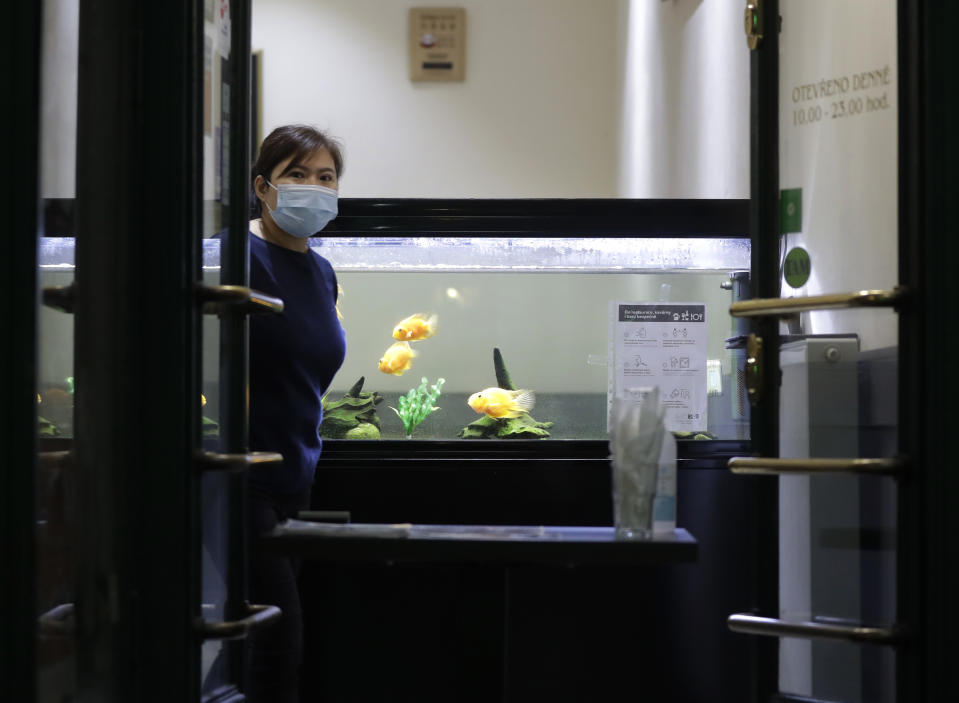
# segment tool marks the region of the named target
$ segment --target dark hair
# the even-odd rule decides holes
[[[291,157],[295,160],[299,158],[305,158],[322,149],[327,149],[333,160],[337,178],[343,174],[343,161],[340,143],[336,139],[313,127],[306,125],[287,125],[276,128],[264,139],[251,172],[251,216],[256,217],[261,216],[261,202],[255,193],[254,184],[256,177],[261,175],[268,181],[273,170],[278,164]]]

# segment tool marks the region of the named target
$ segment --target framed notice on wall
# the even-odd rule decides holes
[[[414,81],[463,81],[465,77],[465,27],[466,17],[464,8],[419,8],[410,8],[409,19],[410,78]]]

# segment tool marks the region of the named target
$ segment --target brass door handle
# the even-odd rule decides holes
[[[284,305],[282,300],[262,293],[245,286],[231,285],[219,285],[215,286],[197,285],[197,298],[202,306],[203,313],[219,315],[236,314],[243,315],[261,313],[278,313],[283,311]]]
[[[890,290],[861,290],[848,293],[789,298],[755,299],[740,301],[732,304],[729,309],[731,317],[785,316],[809,311],[874,307],[890,307],[897,308],[907,297],[907,290],[900,286]]]
[[[259,468],[277,467],[283,462],[282,454],[271,452],[227,453],[221,453],[201,451],[196,454],[196,468],[202,472],[235,472],[244,471],[255,466]]]
[[[876,627],[859,624],[839,624],[811,621],[795,622],[755,616],[747,614],[732,614],[727,619],[727,626],[732,631],[741,633],[782,637],[814,638],[840,640],[849,642],[894,645],[899,644],[903,638],[903,631],[897,627]]]
[[[244,638],[251,630],[273,621],[281,616],[282,612],[277,606],[269,605],[256,605],[245,603],[247,615],[239,620],[222,622],[211,622],[200,620],[196,628],[198,633],[203,640],[227,640]]]
[[[733,473],[740,474],[767,475],[789,475],[846,473],[844,474],[897,476],[902,474],[906,465],[905,460],[898,458],[824,458],[802,459],[749,457],[734,457],[728,461],[727,466]]]
[[[60,450],[62,451],[44,452],[37,452],[37,466],[39,470],[52,471],[57,470],[69,466],[72,461],[72,451],[68,450]]]
[[[67,637],[73,634],[75,629],[74,608],[74,603],[62,603],[45,612],[38,617],[38,625],[40,635],[46,637]]]

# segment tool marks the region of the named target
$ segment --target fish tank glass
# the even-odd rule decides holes
[[[347,339],[347,356],[324,400],[327,414],[320,432],[325,439],[444,440],[490,439],[605,440],[610,398],[657,388],[662,402],[674,405],[676,417],[689,411],[689,421],[667,426],[688,439],[748,439],[748,411],[742,379],[744,352],[733,343],[738,327],[727,311],[734,295],[731,278],[750,269],[750,242],[745,236],[621,236],[551,236],[546,233],[521,236],[456,231],[378,235],[372,230],[362,236],[339,234],[311,239],[310,247],[332,263],[341,288],[338,305]],[[39,393],[41,432],[54,436],[72,435],[72,317],[45,307],[41,313],[42,357]],[[217,318],[204,315],[203,402],[204,434],[215,437],[219,416]],[[73,238],[49,236],[40,242],[40,276],[42,286],[66,285],[73,279]],[[659,319],[646,326],[622,317],[624,304],[632,310],[696,310],[703,316],[681,325]],[[219,283],[220,239],[203,239],[203,283]],[[500,387],[517,408],[490,412],[470,397]],[[393,334],[401,321],[412,319],[427,328],[406,340]],[[403,356],[400,372],[384,373],[382,361],[396,344]],[[663,347],[643,338],[671,334],[684,346]]]

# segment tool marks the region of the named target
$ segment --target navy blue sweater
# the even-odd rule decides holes
[[[250,285],[252,289],[283,299],[283,313],[252,315],[250,321],[250,450],[280,452],[285,459],[280,469],[251,469],[249,479],[253,488],[276,495],[287,495],[307,489],[312,483],[322,444],[318,431],[322,416],[321,399],[346,356],[345,333],[336,315],[337,279],[330,263],[311,250],[305,253],[292,251],[250,234]]]

